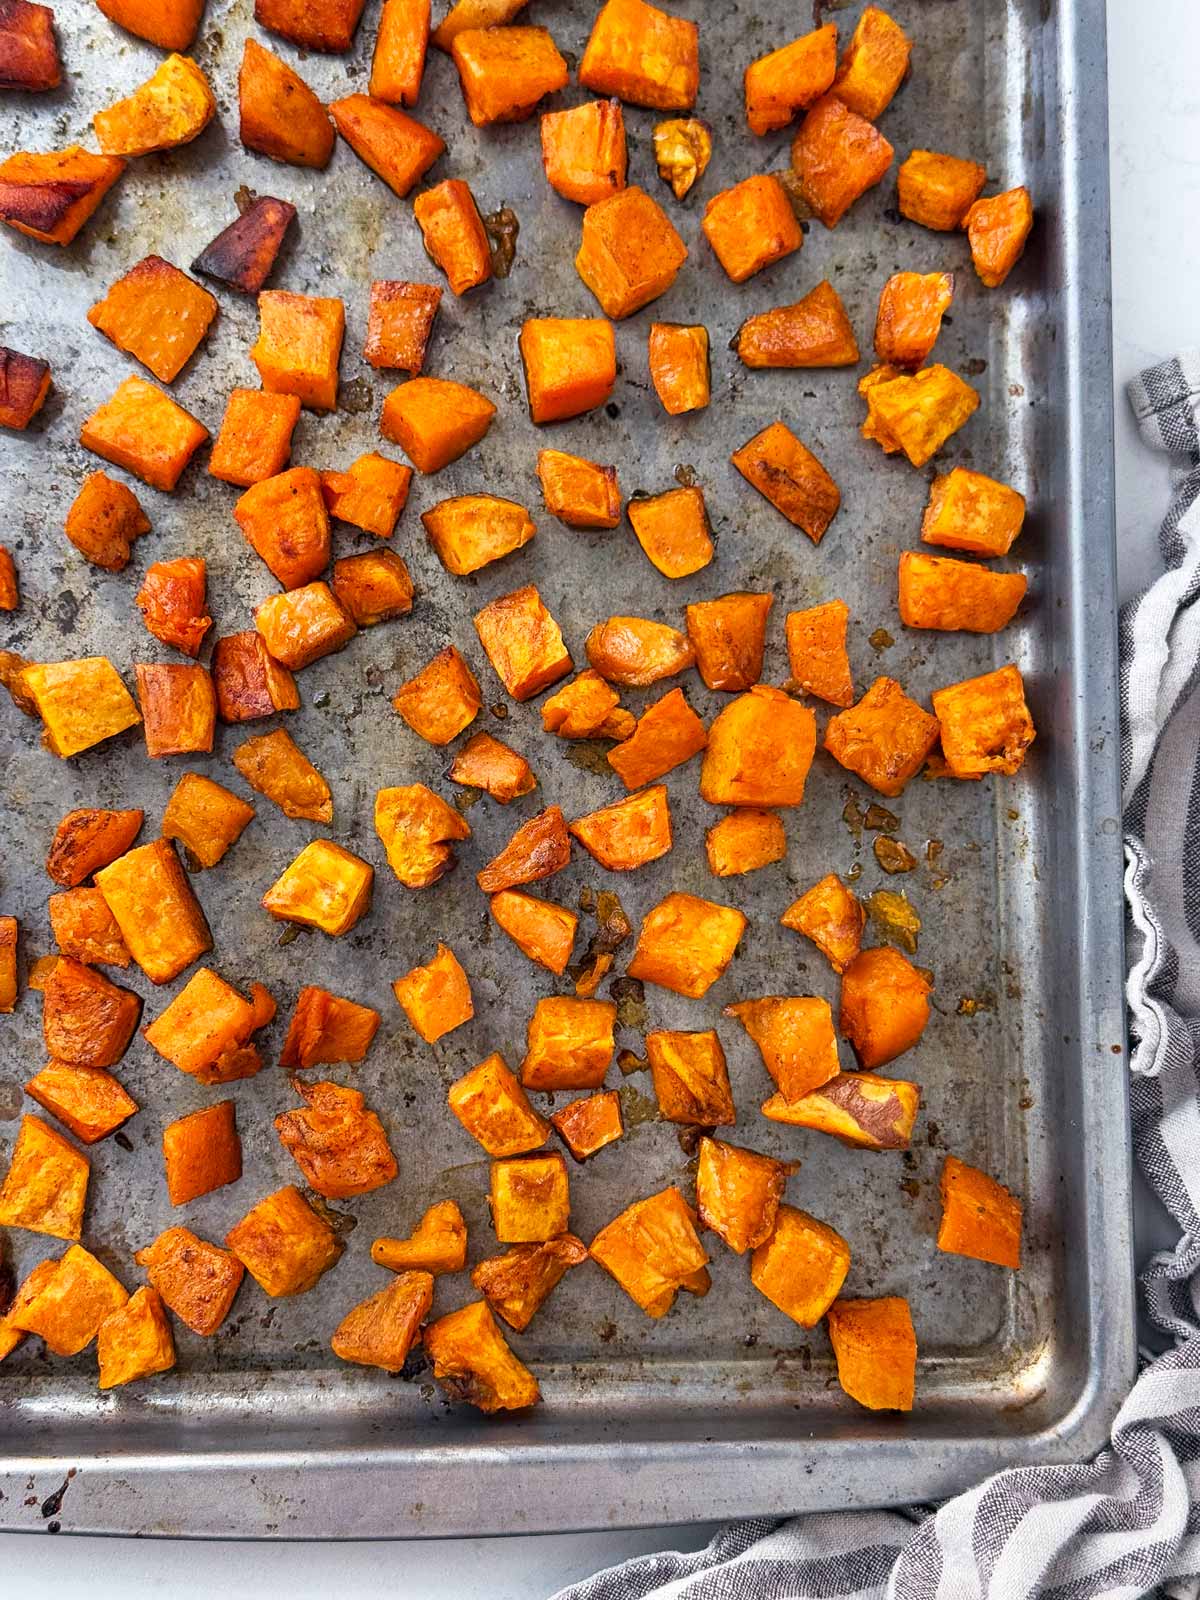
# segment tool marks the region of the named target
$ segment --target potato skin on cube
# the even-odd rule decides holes
[[[886,1297],[878,1299],[837,1299],[827,1313],[828,1330],[837,1363],[839,1382],[847,1395],[868,1409],[909,1411],[913,1408],[917,1346],[908,1301],[900,1297]]]
[[[19,431],[25,430],[43,405],[51,387],[51,369],[49,363],[39,358],[29,356],[5,346],[0,346],[0,425]]]
[[[316,927],[333,938],[347,933],[369,909],[374,877],[373,867],[331,840],[317,839],[307,845],[262,898],[262,907],[279,920]]]
[[[209,243],[192,264],[192,270],[243,294],[256,295],[265,285],[296,212],[291,204],[271,196],[258,196],[250,206]]]
[[[997,1180],[951,1155],[947,1155],[944,1161],[940,1181],[940,1194],[943,1211],[937,1238],[937,1249],[1016,1270],[1021,1266],[1022,1204]]]
[[[876,1073],[846,1071],[792,1103],[778,1092],[762,1105],[762,1115],[773,1121],[826,1133],[851,1147],[872,1150],[908,1150],[920,1102],[920,1086],[910,1082],[886,1078]]]
[[[928,996],[933,987],[931,981],[898,951],[888,945],[864,949],[847,967],[842,978],[839,1030],[850,1041],[863,1068],[869,1070],[885,1065],[917,1043],[930,1017]]]
[[[701,1139],[696,1177],[696,1202],[701,1227],[717,1232],[727,1246],[740,1255],[760,1245],[771,1235],[789,1175],[798,1169],[799,1163],[780,1161],[706,1136]]]
[[[802,1327],[813,1327],[820,1321],[838,1295],[849,1269],[851,1256],[849,1245],[833,1228],[797,1208],[780,1203],[773,1233],[751,1253],[751,1280],[756,1288],[787,1316]]]
[[[504,1339],[485,1300],[480,1300],[442,1317],[424,1329],[423,1344],[433,1363],[434,1376],[453,1400],[467,1401],[486,1413],[502,1410],[519,1410],[536,1403],[541,1395],[534,1375],[516,1358]]]
[[[643,918],[628,976],[656,984],[693,999],[701,998],[728,966],[747,923],[743,912],[685,893],[675,892],[668,895]]]
[[[670,1187],[628,1207],[594,1237],[588,1251],[649,1317],[657,1319],[669,1312],[680,1287],[701,1295],[708,1291],[707,1254],[697,1234],[694,1214],[677,1187]]]
[[[259,1201],[226,1235],[225,1244],[269,1296],[277,1298],[308,1292],[339,1258],[344,1247],[332,1228],[320,1217],[295,1186],[287,1185]]]

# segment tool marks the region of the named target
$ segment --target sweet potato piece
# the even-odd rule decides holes
[[[5,346],[0,346],[0,425],[22,432],[43,405],[51,386],[51,370],[48,362],[22,353]]]
[[[382,436],[400,444],[416,468],[424,474],[434,474],[463,455],[486,435],[496,414],[496,406],[482,394],[462,384],[443,379],[418,376],[396,387],[385,400],[380,421]],[[469,496],[463,500],[489,499]]]
[[[672,845],[671,819],[666,786],[656,785],[578,819],[570,824],[569,831],[602,866],[612,871],[630,871],[647,864],[668,853]]]
[[[524,321],[518,341],[523,364],[531,419],[537,425],[570,419],[606,403],[612,391],[616,375],[615,337],[611,323],[603,319],[534,318]]]
[[[123,1306],[128,1298],[125,1288],[91,1253],[78,1244],[72,1244],[59,1262],[55,1271],[19,1314],[22,1328],[41,1337],[54,1354],[65,1357],[77,1355],[91,1344],[106,1317]]]
[[[184,753],[212,751],[216,722],[216,698],[211,676],[205,667],[195,664],[164,664],[137,664],[135,670],[147,755],[153,759]]]
[[[599,1088],[603,1081],[615,1051],[614,1034],[618,1007],[612,1002],[566,996],[539,999],[527,1028],[527,1051],[521,1066],[521,1084],[527,1089],[550,1091]]]
[[[787,844],[783,822],[775,812],[761,809],[743,808],[731,812],[706,831],[705,846],[710,872],[719,877],[742,875],[781,860],[786,856]]]
[[[432,1360],[434,1376],[453,1400],[467,1401],[486,1413],[502,1410],[519,1410],[536,1403],[541,1398],[536,1379],[511,1351],[498,1328],[486,1302],[481,1300],[441,1317],[424,1330],[423,1345]]]
[[[511,23],[529,0],[455,0],[441,23],[431,36],[431,42],[442,51],[449,53],[455,37],[462,31],[498,27]]]
[[[695,663],[695,651],[686,636],[668,625],[633,617],[614,616],[595,626],[588,635],[586,649],[592,668],[608,681],[624,685],[644,687],[683,671]]]
[[[5,1312],[0,1318],[0,1363],[25,1340],[26,1331],[18,1325],[22,1314],[48,1283],[57,1270],[59,1262],[53,1258],[44,1260],[33,1267],[16,1289]]]
[[[890,945],[864,949],[847,967],[843,975],[839,1027],[842,1035],[850,1041],[862,1067],[868,1071],[887,1064],[917,1043],[929,1019],[930,1009],[927,997],[933,987],[930,979]]]
[[[536,529],[526,508],[514,502],[485,494],[454,497],[440,502],[420,515],[429,539],[446,569],[456,575],[467,575],[520,549],[534,537]]]
[[[375,871],[369,864],[330,840],[318,839],[309,843],[263,896],[261,905],[273,916],[280,920],[319,928],[332,938],[348,933],[369,908]]]
[[[420,1335],[420,1327],[433,1302],[433,1278],[428,1272],[410,1271],[400,1274],[387,1286],[356,1306],[343,1318],[331,1339],[331,1348],[340,1359],[357,1364],[377,1367],[389,1372],[399,1372]]]
[[[892,146],[870,122],[849,109],[836,93],[829,92],[816,101],[806,115],[791,145],[791,163],[801,197],[826,228],[833,229],[851,205],[885,176],[895,154]]]
[[[38,1116],[22,1116],[8,1171],[0,1188],[0,1226],[15,1227],[75,1242],[80,1238],[90,1167],[89,1160]]]
[[[680,1287],[701,1295],[708,1289],[707,1254],[696,1231],[695,1216],[678,1189],[672,1186],[627,1208],[596,1235],[588,1251],[649,1317],[660,1318],[671,1308]]]
[[[580,248],[574,261],[579,274],[608,317],[619,320],[631,315],[670,288],[689,251],[658,202],[634,184],[587,208],[584,214]]]
[[[285,816],[330,824],[334,818],[331,792],[326,781],[284,729],[278,729],[248,740],[235,750],[232,757],[234,765],[249,785],[277,805]]]
[[[131,958],[119,930],[100,891],[94,888],[77,887],[50,896],[47,907],[52,931],[59,953],[85,964],[128,966]]]
[[[560,1153],[493,1160],[491,1167],[489,1200],[494,1230],[499,1243],[543,1242],[566,1232],[569,1220],[569,1182],[565,1162]]]
[[[1033,213],[1030,193],[1023,185],[1002,194],[973,201],[961,225],[968,234],[973,263],[978,276],[985,287],[994,288],[1004,283],[1021,256],[1033,224]]]
[[[334,147],[335,133],[329,113],[306,82],[276,54],[252,39],[246,40],[238,78],[240,123],[239,134],[242,144],[279,162],[321,169],[327,166]]]
[[[214,296],[158,255],[148,256],[128,270],[87,313],[87,320],[117,346],[145,366],[162,382],[171,383],[184,368],[204,338],[219,308]]]
[[[138,809],[120,811],[85,809],[68,812],[57,827],[46,861],[46,871],[53,880],[69,888],[81,884],[95,872],[115,860],[127,851],[141,827],[145,814]]]
[[[435,1203],[426,1210],[415,1230],[405,1239],[385,1237],[374,1240],[371,1249],[372,1261],[394,1272],[421,1272],[433,1276],[460,1272],[466,1267],[467,1227],[459,1206],[452,1199]]]
[[[501,742],[486,733],[478,733],[458,752],[447,774],[454,782],[470,787],[482,789],[502,805],[531,792],[537,785],[537,781],[527,761]]]
[[[18,994],[18,979],[17,956],[19,925],[15,917],[0,917],[0,1014],[11,1014],[15,1007]]]
[[[168,1197],[172,1206],[180,1206],[216,1189],[237,1181],[242,1176],[242,1149],[236,1125],[235,1106],[233,1100],[223,1100],[172,1121],[162,1131],[162,1149]]]
[[[788,1177],[798,1169],[799,1162],[783,1162],[706,1136],[701,1139],[696,1177],[696,1201],[701,1227],[713,1230],[740,1256],[764,1243],[773,1231]]]
[[[392,984],[393,992],[410,1023],[424,1041],[432,1044],[475,1016],[468,977],[451,948],[439,942],[435,956],[425,965],[415,967]]]
[[[877,1150],[908,1149],[922,1093],[918,1084],[885,1078],[875,1073],[844,1071],[827,1083],[790,1104],[782,1094],[776,1093],[760,1109],[769,1120],[827,1133],[850,1147]]]
[[[908,73],[912,42],[890,15],[877,6],[871,5],[864,10],[842,55],[832,89],[833,94],[855,113],[874,123],[890,103]]]
[[[802,110],[806,110],[831,87],[837,68],[837,24],[828,23],[752,62],[744,72],[744,94],[747,123],[753,133],[762,136],[785,126]]]
[[[27,665],[20,673],[20,689],[30,698],[43,722],[43,742],[53,754],[65,759],[118,734],[141,721],[138,711],[115,669],[105,657],[92,657],[73,661]]]
[[[298,395],[303,406],[314,411],[333,411],[337,406],[338,364],[344,332],[344,306],[340,299],[309,296],[268,289],[257,296],[261,328],[249,354],[259,372],[263,388],[272,393]]]
[[[839,1383],[847,1395],[868,1409],[911,1411],[913,1404],[917,1347],[908,1301],[898,1296],[875,1299],[837,1299],[827,1312],[828,1331],[837,1363]]]
[[[152,1287],[142,1287],[103,1319],[97,1332],[98,1388],[104,1391],[174,1368],[176,1357],[173,1337],[161,1297]]]
[[[233,1254],[199,1238],[184,1227],[170,1227],[160,1234],[153,1244],[135,1253],[135,1262],[146,1267],[150,1281],[174,1315],[200,1336],[209,1336],[216,1332],[227,1315],[244,1276],[244,1266]]]
[[[298,709],[299,699],[293,676],[270,655],[260,634],[255,629],[217,639],[213,650],[212,669],[220,718],[228,723],[259,719],[281,711]]]
[[[270,997],[256,986],[253,1000],[249,1000],[209,968],[200,968],[154,1021],[141,1031],[148,1044],[162,1057],[183,1072],[206,1084],[228,1082],[257,1072],[262,1064],[256,1049],[243,1050],[253,1033],[270,1020],[257,1009]]]
[[[473,618],[477,633],[492,666],[512,698],[518,701],[529,699],[558,680],[571,670],[572,662],[557,624],[543,603],[536,586],[528,585],[492,601]]]
[[[898,272],[888,279],[881,291],[874,336],[874,349],[880,361],[900,367],[917,368],[926,360],[938,338],[943,316],[953,301],[954,275],[947,272],[926,273]]]
[[[116,985],[99,972],[66,955],[57,961],[43,989],[43,1034],[47,1051],[53,1059],[73,1065],[107,1068],[116,1064],[122,1057],[136,1027],[141,1009],[141,1000],[133,991]]]
[[[570,839],[561,808],[551,805],[519,826],[507,844],[475,877],[480,889],[489,894],[551,876],[568,864],[570,857]]]
[[[740,592],[723,596],[715,600],[693,603],[686,608],[687,632],[695,652],[696,664],[706,687],[732,692],[748,690],[761,678],[767,620],[774,598],[772,594]]]
[[[54,13],[49,7],[22,0],[0,0],[0,89],[15,89],[41,93],[57,87],[61,80],[61,70],[54,30]]]
[[[363,552],[335,561],[332,572],[332,586],[336,598],[358,627],[368,627],[409,613],[412,608],[414,591],[410,575],[402,558],[393,551],[385,550]]]
[[[703,749],[707,741],[707,733],[701,720],[687,702],[682,690],[678,688],[670,691],[647,709],[631,735],[608,754],[609,763],[629,790],[634,790],[664,775]]]
[[[619,705],[619,695],[594,671],[588,668],[546,699],[542,706],[542,729],[566,740],[589,739],[606,736],[606,729]]]
[[[375,368],[400,368],[415,377],[421,373],[430,336],[443,292],[440,287],[401,280],[376,280],[371,283],[367,334],[363,352],[364,359]]]
[[[322,492],[329,515],[383,538],[390,538],[406,503],[413,474],[411,468],[372,452],[359,456],[345,472],[323,471],[320,475]]]
[[[765,1067],[788,1103],[796,1100],[837,1076],[840,1067],[830,1005],[823,999],[810,996],[772,996],[725,1006],[723,1014],[739,1020],[760,1051]]]
[[[361,1092],[325,1081],[309,1083],[293,1079],[293,1086],[305,1102],[305,1108],[280,1114],[273,1121],[281,1142],[296,1162],[309,1185],[326,1198],[344,1199],[374,1191],[393,1180],[399,1171],[382,1124],[375,1113],[367,1108]]]
[[[944,1161],[940,1181],[942,1215],[937,1237],[938,1250],[1017,1270],[1021,1263],[1022,1204],[1003,1185],[983,1172],[949,1154]]]
[[[549,1137],[549,1125],[533,1108],[521,1084],[498,1053],[494,1053],[450,1086],[448,1097],[449,1110],[491,1157],[510,1157],[541,1148]]]
[[[539,452],[537,468],[547,511],[571,527],[586,528],[614,528],[620,521],[621,503],[616,466],[604,467],[586,459],[558,451],[544,449]]]
[[[391,702],[394,708],[418,736],[437,746],[448,744],[474,720],[482,705],[482,697],[474,675],[455,647],[451,644],[441,651],[414,677],[402,686]]]
[[[758,683],[725,707],[710,725],[700,780],[700,795],[711,804],[768,807],[800,805],[815,748],[816,730],[814,713],[778,689]]]
[[[717,1033],[713,1030],[690,1032],[659,1030],[646,1035],[646,1047],[660,1113],[665,1119],[678,1124],[709,1127],[734,1123],[736,1119],[725,1056]]]
[[[0,610],[12,612],[18,608],[20,600],[16,567],[12,556],[6,547],[0,546]]]
[[[271,657],[288,669],[296,671],[327,655],[343,648],[357,631],[355,622],[326,583],[319,581],[268,598],[259,605],[255,613],[255,625]]]
[[[751,1281],[762,1294],[801,1327],[815,1327],[837,1297],[848,1272],[851,1258],[848,1243],[832,1228],[798,1208],[780,1204],[773,1233],[752,1252]]]
[[[490,1307],[519,1333],[528,1327],[536,1312],[567,1271],[589,1259],[587,1249],[575,1235],[567,1233],[539,1243],[516,1245],[502,1255],[485,1259],[472,1271],[471,1281],[484,1295]]]
[[[470,29],[455,33],[450,52],[458,72],[467,111],[474,126],[519,121],[529,117],[543,97],[566,87],[569,80],[568,67],[547,29],[539,27],[511,26],[500,28]]]
[[[102,891],[132,956],[153,984],[169,983],[199,956],[213,947],[207,923],[171,843],[162,838],[124,853],[112,863],[95,872],[95,882]]]
[[[781,924],[808,937],[826,957],[836,973],[842,974],[859,953],[866,917],[864,908],[853,893],[836,874],[830,873],[820,880],[789,906],[780,919]]]
[[[564,971],[570,958],[578,925],[578,916],[566,908],[530,895],[508,890],[503,890],[489,898],[490,911],[495,920],[527,957],[557,975]]]
[[[111,1074],[103,1069],[52,1060],[25,1084],[25,1092],[67,1128],[81,1143],[92,1144],[110,1135],[139,1109],[137,1103]]]
[[[445,150],[444,142],[436,133],[395,106],[383,103],[363,94],[354,94],[331,103],[328,109],[339,132],[360,159],[382,179],[398,197],[404,198]]]
[[[204,0],[97,0],[99,8],[106,17],[127,31],[165,50],[184,51],[194,38],[202,16]]]
[[[735,283],[742,283],[761,270],[802,247],[804,237],[782,184],[773,174],[759,174],[746,179],[710,199],[706,206],[702,223],[703,230],[728,277]]]
[[[206,612],[206,564],[203,558],[182,557],[170,561],[153,563],[148,568],[135,601],[149,632],[161,641],[192,657],[198,656],[203,639],[213,620]]]
[[[255,0],[255,19],[262,27],[287,39],[299,49],[333,53],[343,53],[350,50],[365,0]]]
[[[122,571],[130,559],[132,541],[150,531],[151,525],[132,491],[103,472],[97,470],[85,478],[67,515],[65,529],[68,540],[93,564],[110,571]]]
[[[431,886],[457,863],[450,842],[471,837],[470,826],[460,814],[426,786],[416,784],[377,791],[374,816],[375,827],[387,853],[389,864],[401,882],[408,888],[419,889]]]
[[[551,1115],[550,1121],[576,1161],[583,1162],[623,1136],[624,1131],[618,1092],[610,1090],[576,1100]],[[476,1287],[485,1287],[473,1276]]]
[[[854,701],[853,682],[846,645],[846,635],[849,609],[842,600],[832,600],[806,610],[788,613],[785,623],[790,672],[797,688],[842,708],[850,707]]]
[[[271,1298],[301,1294],[313,1288],[323,1274],[338,1261],[344,1246],[328,1223],[317,1214],[295,1186],[287,1185],[259,1202],[226,1234],[225,1245]]]
[[[269,196],[258,196],[251,202],[244,212],[210,242],[192,264],[193,270],[243,294],[256,295],[264,287],[296,212],[291,203]]]
[[[75,145],[61,152],[41,153],[17,152],[0,163],[0,221],[41,242],[64,246],[72,241],[125,170],[126,162],[118,157],[92,154]]]
[[[694,487],[682,487],[656,496],[635,497],[628,503],[627,514],[639,543],[650,561],[664,576],[673,579],[689,576],[707,566],[713,558],[713,545],[702,491]]]
[[[542,114],[540,130],[542,161],[548,183],[564,198],[587,206],[603,200],[626,186],[627,154],[623,114],[618,100],[595,100],[570,109]]]
[[[120,384],[112,396],[84,422],[80,434],[81,445],[165,493],[173,490],[193,454],[209,436],[207,428],[163,392],[142,378],[130,376]]]
[[[856,704],[832,717],[826,725],[824,747],[839,763],[884,796],[897,797],[922,766],[938,738],[938,722],[906,694],[895,680],[880,676]]]
[[[864,438],[876,440],[887,454],[903,451],[912,466],[922,467],[977,410],[981,399],[974,388],[944,366],[938,364],[910,374],[888,366],[878,367],[859,381],[859,391],[867,399],[868,415],[860,431]]]
[[[859,362],[859,350],[852,326],[838,293],[825,279],[798,302],[751,316],[740,326],[733,345],[742,363],[753,369],[775,368],[798,369],[849,366]]]
[[[633,104],[664,110],[690,110],[699,89],[698,24],[661,10],[643,0],[606,0],[593,26],[579,70],[579,84],[599,94],[612,95]]]
[[[453,294],[459,296],[491,279],[493,272],[490,244],[472,192],[463,180],[449,179],[418,195],[413,202],[413,213],[421,229],[426,252],[446,276]]]
[[[818,544],[838,511],[842,499],[837,484],[819,461],[781,420],[762,430],[732,455],[731,461],[744,478],[768,500],[788,521],[808,535],[814,544]]]
[[[670,186],[677,200],[683,200],[707,169],[712,156],[713,140],[711,127],[700,119],[693,117],[667,119],[655,125],[653,136],[655,159],[659,177]]]
[[[898,209],[903,216],[935,231],[949,232],[959,230],[987,179],[984,166],[970,160],[917,148],[902,164],[897,173]]]
[[[905,551],[900,555],[898,580],[900,617],[905,626],[942,631],[997,632],[1011,621],[1024,598],[1029,583],[1024,574],[996,572],[977,564]]]
[[[372,99],[394,105],[413,106],[419,97],[430,31],[430,0],[384,0],[379,19],[369,83],[369,93]]]
[[[728,966],[747,923],[742,912],[690,894],[676,892],[669,894],[646,914],[640,927],[636,948],[627,975],[693,998],[701,998]]]
[[[379,1012],[314,986],[306,986],[300,990],[279,1060],[280,1066],[288,1070],[307,1069],[320,1064],[357,1063],[364,1059],[381,1021]]]
[[[994,772],[1011,775],[1021,767],[1026,751],[1035,738],[1035,728],[1026,703],[1020,670],[1012,664],[933,692],[934,713],[939,721],[943,754],[954,777],[971,778]]]
[[[124,157],[141,156],[189,143],[203,131],[216,112],[216,101],[204,73],[192,58],[173,53],[164,60],[152,76],[129,96],[93,116],[93,125],[102,153]]]
[[[297,395],[273,393],[237,388],[231,392],[207,469],[213,477],[247,488],[281,475],[290,455],[292,434],[299,417],[302,403]]]
[[[922,542],[984,556],[1004,556],[1022,530],[1026,508],[1024,497],[1009,486],[966,468],[956,467],[950,473],[936,477],[931,485],[929,499],[922,521]]]

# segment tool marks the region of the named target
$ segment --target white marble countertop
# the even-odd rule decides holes
[[[1156,568],[1155,531],[1169,494],[1166,464],[1141,449],[1123,394],[1125,382],[1149,362],[1200,343],[1200,306],[1194,262],[1200,247],[1200,24],[1198,0],[1108,0],[1113,244],[1113,309],[1116,404],[1117,518],[1122,598],[1138,590]],[[257,1600],[281,1594],[292,1600],[401,1593],[405,1600],[542,1600],[562,1585],[631,1554],[672,1546],[697,1549],[713,1530],[702,1527],[437,1543],[363,1543],[335,1545],[193,1544],[0,1534],[0,1587],[10,1600],[140,1600],[183,1600],[203,1591],[226,1600]],[[1148,1240],[1160,1232],[1152,1212],[1144,1207],[1140,1232]]]

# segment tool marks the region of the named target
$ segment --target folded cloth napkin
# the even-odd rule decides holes
[[[1179,1225],[1180,1242],[1147,1263],[1142,1279],[1147,1317],[1173,1347],[1146,1365],[1114,1423],[1110,1446],[1091,1464],[1006,1470],[937,1509],[813,1514],[782,1522],[748,1521],[725,1527],[703,1551],[640,1557],[562,1591],[553,1600],[797,1600],[976,1600],[1051,1600],[1131,1600],[1150,1594],[1193,1600],[1200,1592],[1200,363],[1200,352],[1151,367],[1128,387],[1145,443],[1173,456],[1175,495],[1159,536],[1166,571],[1120,617],[1122,744],[1130,946],[1131,1095],[1135,1153],[1146,1178]]]

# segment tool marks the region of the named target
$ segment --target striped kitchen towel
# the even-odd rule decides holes
[[[726,1527],[699,1553],[668,1552],[635,1559],[560,1592],[554,1600],[811,1600],[1024,1600],[1118,1600],[1158,1595],[1184,1600],[1200,1597],[1200,423],[1200,353],[1151,367],[1129,386],[1129,396],[1147,445],[1170,454],[1176,475],[1174,499],[1159,534],[1165,572],[1120,618],[1122,743],[1130,945],[1131,1095],[1135,1152],[1143,1174],[1181,1229],[1178,1244],[1147,1263],[1142,1279],[1148,1321],[1172,1347],[1148,1363],[1115,1421],[1110,1446],[1091,1464],[1008,1469],[937,1509],[815,1514],[780,1522],[748,1521]]]

